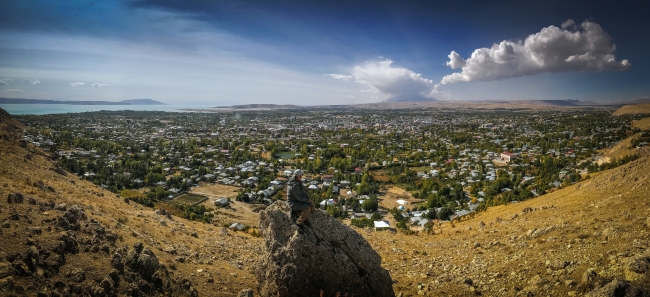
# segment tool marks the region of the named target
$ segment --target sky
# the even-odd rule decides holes
[[[148,0],[80,1],[21,0],[0,2],[0,97],[65,100],[119,100],[148,98],[175,105],[204,106],[263,103],[309,105],[358,104],[408,97],[448,101],[573,99],[610,103],[650,98],[650,56],[650,19],[646,14],[650,7],[641,1],[514,1],[344,0],[315,1],[295,0]]]

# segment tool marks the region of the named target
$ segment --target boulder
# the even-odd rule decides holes
[[[592,291],[585,295],[589,297],[609,297],[626,296],[626,293],[630,287],[628,283],[622,280],[616,279],[602,287]]]
[[[253,297],[253,291],[250,289],[245,289],[241,291],[240,291],[238,295],[238,297]]]
[[[14,203],[22,203],[24,199],[24,197],[22,193],[18,192],[10,194],[9,194],[7,198],[7,201],[9,204]]]
[[[255,270],[261,296],[337,296],[395,296],[390,275],[381,265],[381,257],[359,233],[323,212],[318,210],[312,214],[303,227],[294,226],[290,216],[290,209],[287,201],[277,201],[265,210],[260,212],[260,229],[264,238],[263,251]]]

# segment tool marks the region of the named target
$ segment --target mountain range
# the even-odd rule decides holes
[[[131,99],[114,102],[115,101],[91,101],[85,100],[81,101],[69,100],[51,100],[31,99],[9,98],[0,98],[0,104],[57,104],[80,105],[166,105],[163,103],[155,100],[149,99]]]

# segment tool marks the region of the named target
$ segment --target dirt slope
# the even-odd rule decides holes
[[[645,104],[640,104],[626,105],[620,108],[613,113],[613,115],[637,114],[650,114],[650,103],[643,103]]]
[[[628,155],[635,154],[642,156],[650,154],[650,147],[643,147],[639,149],[635,148],[631,148],[631,143],[633,138],[639,137],[640,133],[637,133],[623,140],[613,147],[608,149],[604,150],[603,158],[599,160],[599,164],[607,163],[615,159],[620,159]],[[642,130],[646,130],[650,129],[650,117],[639,120],[634,121],[632,124],[633,127],[638,128]]]
[[[114,293],[130,295],[130,288],[146,286],[144,281],[135,273],[118,274],[118,281],[107,281],[113,269],[112,261],[116,252],[127,252],[139,241],[145,249],[150,249],[178,287],[183,287],[181,291],[157,287],[147,295],[169,294],[182,295],[219,296],[233,296],[243,289],[257,287],[251,269],[259,249],[260,239],[240,232],[234,232],[221,227],[155,214],[154,210],[133,203],[129,204],[113,194],[56,167],[56,162],[39,148],[21,141],[11,125],[18,127],[18,123],[0,113],[0,192],[0,292],[2,296],[21,295],[25,292],[30,296],[42,291],[46,296],[54,294],[86,296]],[[85,219],[79,219],[76,226],[64,226],[62,219],[70,214],[58,206],[65,203],[69,211],[75,204],[81,208]],[[21,203],[9,203],[19,196],[14,193],[21,193],[23,198]],[[60,248],[60,241],[71,243]]]
[[[486,212],[454,224],[448,223],[435,227],[435,235],[412,236],[382,232],[361,231],[383,258],[383,266],[390,271],[395,283],[395,291],[407,295],[452,296],[465,296],[481,293],[485,296],[512,296],[529,294],[547,296],[581,295],[616,278],[637,280],[636,284],[643,284],[642,275],[629,270],[640,255],[650,256],[650,182],[650,158],[646,156],[624,166],[607,171],[589,180],[525,202],[491,208]],[[594,270],[596,277],[588,273],[589,268]]]

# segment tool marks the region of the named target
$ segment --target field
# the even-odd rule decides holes
[[[260,209],[261,205],[253,205],[241,202],[235,201],[235,197],[239,189],[236,187],[218,184],[201,184],[201,187],[195,188],[192,189],[192,193],[210,198],[202,203],[207,207],[214,207],[211,202],[219,198],[230,198],[231,202],[229,206],[214,212],[215,216],[213,220],[217,225],[221,225],[222,223],[237,222],[252,226],[258,226],[259,222],[258,213]]]
[[[277,154],[280,158],[285,159],[289,159],[293,157],[296,153],[297,152],[290,151],[288,152],[281,152]]]
[[[186,193],[179,196],[173,199],[173,202],[177,204],[188,205],[197,205],[207,200],[208,198],[204,196],[193,194]]]

